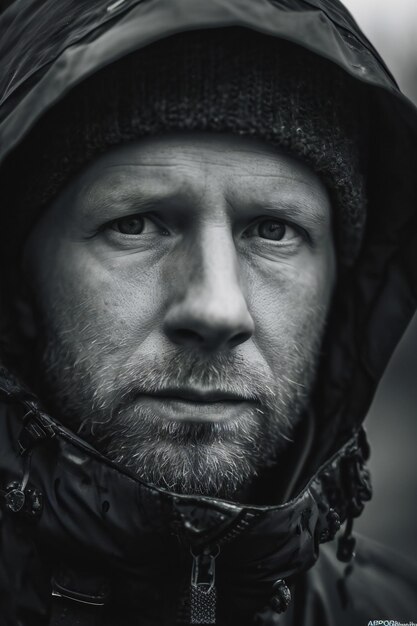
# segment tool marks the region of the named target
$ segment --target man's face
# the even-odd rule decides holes
[[[237,498],[262,470],[277,462],[306,406],[314,376],[335,275],[335,258],[331,225],[331,206],[325,187],[309,168],[258,140],[236,136],[189,133],[147,139],[115,149],[91,163],[40,218],[25,248],[25,271],[32,284],[32,308],[38,336],[41,386],[44,399],[55,415],[115,461],[149,482],[181,492]]]

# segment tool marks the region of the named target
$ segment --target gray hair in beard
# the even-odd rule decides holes
[[[255,479],[261,471],[277,463],[280,455],[288,445],[305,409],[315,376],[323,325],[317,324],[318,311],[314,311],[316,322],[309,330],[304,328],[283,355],[281,371],[273,377],[266,368],[248,362],[237,353],[227,353],[207,356],[178,347],[153,358],[136,356],[135,361],[115,365],[109,360],[105,342],[101,340],[75,354],[72,342],[66,342],[64,336],[47,338],[42,350],[43,392],[61,420],[115,463],[135,474],[144,481],[179,493],[208,495],[232,499]],[[168,389],[194,386],[231,393],[250,401],[250,409],[234,420],[199,423],[186,422],[163,419],[136,401],[144,393],[157,394]]]

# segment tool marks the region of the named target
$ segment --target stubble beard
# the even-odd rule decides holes
[[[179,348],[173,349],[162,356],[136,357],[134,361],[115,364],[109,357],[109,348],[103,340],[75,342],[64,333],[45,334],[40,353],[41,389],[48,406],[58,419],[90,443],[110,460],[146,482],[177,493],[215,496],[233,500],[252,483],[263,470],[278,463],[281,454],[291,443],[294,431],[304,413],[315,377],[324,323],[317,311],[312,320],[297,332],[290,345],[284,346],[281,371],[273,377],[265,367],[248,363],[237,353],[227,353],[209,356]],[[248,409],[235,419],[209,422],[194,422],[164,419],[137,401],[141,393],[157,393],[169,388],[193,388],[216,389],[248,399]]]

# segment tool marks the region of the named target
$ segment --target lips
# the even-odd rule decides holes
[[[205,422],[221,422],[238,418],[243,412],[248,410],[252,401],[241,396],[219,390],[211,390],[190,388],[172,389],[163,389],[157,393],[144,393],[136,397],[136,402],[162,419],[200,423]]]
[[[250,399],[220,390],[208,390],[192,388],[186,388],[176,389],[166,389],[162,390],[157,393],[143,394],[154,397],[158,397],[181,400],[198,403],[234,402],[239,402],[250,401]]]

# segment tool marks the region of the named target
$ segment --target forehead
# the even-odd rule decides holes
[[[261,205],[279,201],[306,210],[314,210],[324,213],[328,212],[328,197],[326,189],[319,177],[305,164],[259,139],[229,134],[183,133],[143,139],[113,149],[91,162],[70,187],[72,200],[76,196],[75,210],[87,213],[100,207],[104,208],[119,203],[133,204],[143,202],[162,202],[176,198],[181,202],[203,205],[202,198],[209,198],[216,204],[216,199],[229,201],[235,212],[249,204]]]

